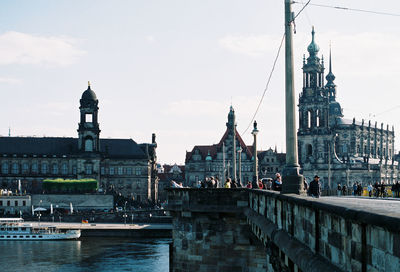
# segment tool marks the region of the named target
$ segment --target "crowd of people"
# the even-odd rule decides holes
[[[230,178],[227,178],[224,183],[217,178],[212,176],[210,177],[206,177],[205,180],[197,181],[195,185],[196,188],[238,188],[245,187],[251,189],[255,187],[253,183],[249,181],[244,185]],[[280,173],[276,173],[274,179],[268,178],[259,179],[256,184],[256,189],[279,191],[282,191],[282,181]],[[337,188],[337,196],[343,196],[349,195],[358,196],[362,196],[364,191],[363,185],[359,182],[354,182],[352,187],[348,188],[346,184],[342,185],[338,183]],[[321,196],[322,188],[319,175],[315,175],[313,180],[309,183],[307,181],[304,177],[304,189],[307,193],[308,196],[316,197],[317,198]],[[369,197],[375,196],[376,197],[387,197],[388,195],[387,191],[388,185],[381,183],[375,182],[375,184],[369,184],[366,189],[367,189]],[[391,186],[392,197],[400,197],[400,182],[398,181]],[[183,188],[183,184],[171,180],[171,187],[176,188]]]

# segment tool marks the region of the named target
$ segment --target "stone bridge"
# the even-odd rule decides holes
[[[168,208],[173,218],[173,241],[170,259],[170,271],[214,271],[219,272],[298,271],[400,271],[400,201],[355,198],[349,197],[324,197],[317,199],[295,195],[283,195],[273,191],[242,189],[202,189],[184,188],[182,189],[168,189]]]

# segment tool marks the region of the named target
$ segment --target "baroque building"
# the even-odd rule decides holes
[[[78,138],[54,137],[0,137],[0,185],[4,188],[16,189],[17,180],[21,180],[23,192],[25,189],[29,193],[40,193],[42,180],[49,178],[75,179],[94,178],[99,182],[100,191],[112,191],[125,196],[130,197],[140,202],[157,201],[158,192],[156,164],[156,143],[155,134],[152,134],[152,143],[137,144],[133,139],[100,139],[100,129],[98,117],[99,101],[89,84],[88,88],[84,91],[80,100],[80,121],[78,127]]]
[[[185,186],[195,186],[197,181],[203,180],[207,177],[213,176],[218,178],[221,182],[220,186],[225,178],[230,178],[241,182],[242,186],[246,185],[248,181],[253,181],[254,177],[254,142],[252,146],[246,145],[236,129],[236,120],[235,111],[231,105],[228,117],[228,121],[226,124],[226,130],[218,144],[208,145],[197,145],[193,147],[192,151],[186,152],[185,167]],[[276,172],[281,171],[285,163],[285,154],[270,149],[265,151],[257,151],[258,165],[258,174],[259,178],[274,177]],[[254,130],[258,132],[256,121],[254,124]]]
[[[310,182],[315,174],[319,175],[325,187],[335,188],[338,183],[350,185],[357,181],[365,184],[379,182],[391,183],[398,179],[398,164],[394,158],[394,129],[384,125],[362,120],[361,122],[351,119],[344,118],[342,106],[336,99],[337,87],[334,82],[335,77],[332,71],[331,51],[329,57],[329,72],[324,79],[324,60],[318,57],[319,47],[315,41],[315,32],[313,27],[312,34],[312,41],[307,48],[309,56],[303,59],[303,87],[299,99],[299,122],[298,137],[299,159],[304,175]]]

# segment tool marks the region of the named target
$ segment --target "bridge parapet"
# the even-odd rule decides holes
[[[400,214],[391,214],[389,209],[386,214],[373,208],[372,202],[365,202],[361,200],[345,198],[324,198],[316,199],[294,195],[282,195],[275,192],[259,190],[249,190],[249,197],[250,209],[246,211],[247,218],[253,232],[269,249],[268,257],[273,270],[278,271],[365,271],[400,271]],[[400,201],[398,206],[400,210]]]
[[[265,248],[251,232],[243,211],[249,207],[248,201],[249,195],[247,189],[211,189],[177,188],[168,190],[168,203],[167,208],[170,212],[173,219],[173,242],[170,261],[170,267],[172,271],[181,272],[186,271],[207,272],[211,271],[220,272],[264,272],[266,268],[266,255]]]

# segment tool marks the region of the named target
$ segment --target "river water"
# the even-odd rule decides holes
[[[105,238],[98,237],[94,238],[81,238],[80,240],[58,241],[0,241],[0,271],[4,272],[13,271],[19,272],[34,271],[49,272],[58,271],[63,272],[76,271],[80,272],[87,271],[106,271],[165,272],[169,272],[169,239],[133,239]]]

